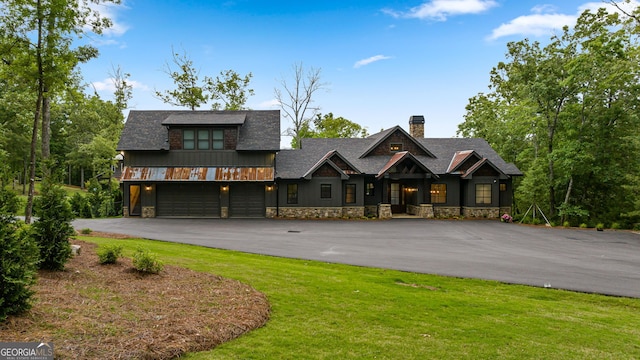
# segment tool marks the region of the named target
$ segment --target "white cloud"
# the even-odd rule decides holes
[[[468,14],[477,14],[488,10],[499,5],[496,0],[432,0],[412,8],[408,11],[402,12],[386,9],[382,11],[395,17],[426,19],[441,21],[445,21],[448,17],[452,16]]]
[[[104,36],[113,37],[118,37],[123,35],[129,28],[125,23],[119,21],[118,16],[121,11],[127,9],[124,1],[120,4],[106,3],[96,4],[92,2],[89,2],[89,7],[94,11],[98,12],[101,17],[105,17],[110,19],[112,23],[111,27],[104,30],[103,32]]]
[[[113,78],[107,78],[102,81],[91,82],[92,87],[97,91],[104,91],[115,92],[115,82]],[[133,89],[137,89],[141,90],[146,91],[150,90],[149,86],[146,85],[134,80],[127,80],[127,84],[131,85]]]
[[[280,106],[280,102],[276,99],[272,99],[270,100],[264,101],[258,104],[258,109],[267,109],[271,108],[278,107]]]
[[[357,61],[353,66],[354,68],[358,68],[372,63],[375,62],[388,59],[391,59],[391,57],[382,55],[376,55],[371,57]]]
[[[560,29],[564,26],[575,23],[577,16],[572,15],[552,14],[532,14],[518,17],[505,24],[500,25],[498,28],[494,29],[488,39],[494,40],[503,37],[513,35],[528,35],[539,36],[550,35],[553,30]]]
[[[609,3],[599,2],[588,2],[578,8],[576,13],[572,15],[560,14],[556,12],[556,8],[550,5],[545,5],[537,6],[531,9],[532,14],[520,16],[494,29],[488,39],[493,40],[503,37],[514,35],[549,36],[556,30],[560,30],[565,26],[573,26],[581,13],[587,10],[595,11],[600,8],[606,8],[609,13],[620,12],[617,8]],[[624,2],[618,2],[620,7],[627,12],[631,12],[635,8],[640,6],[640,2],[633,0],[628,3]]]

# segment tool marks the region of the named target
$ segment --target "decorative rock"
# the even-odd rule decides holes
[[[77,256],[80,255],[81,251],[81,246],[79,245],[71,245],[72,253],[73,256]]]

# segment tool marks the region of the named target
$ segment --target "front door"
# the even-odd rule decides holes
[[[141,201],[140,197],[141,193],[141,185],[129,185],[129,216],[141,216]]]
[[[401,183],[397,182],[392,182],[390,185],[389,198],[389,202],[391,205],[391,209],[392,213],[406,213],[406,207],[404,193],[404,187]]]

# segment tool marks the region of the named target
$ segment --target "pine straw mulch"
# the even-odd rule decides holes
[[[54,342],[55,358],[70,359],[171,359],[185,353],[208,350],[265,324],[269,317],[270,307],[265,295],[243,283],[213,275],[167,265],[159,275],[145,275],[135,271],[129,258],[121,258],[115,265],[100,265],[96,253],[97,245],[73,240],[73,244],[82,245],[81,254],[69,260],[63,272],[40,271],[37,283],[33,288],[36,292],[32,309],[23,315],[9,317],[0,327],[1,341]]]

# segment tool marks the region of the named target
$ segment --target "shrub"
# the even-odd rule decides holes
[[[92,214],[91,207],[87,198],[87,197],[78,192],[73,194],[69,201],[73,212],[75,217],[84,218],[93,218]]]
[[[32,226],[33,230],[33,236],[37,244],[40,251],[40,261],[39,265],[41,269],[56,270],[63,270],[67,260],[73,255],[69,241],[69,237],[73,236],[76,232],[70,224],[74,217],[69,204],[67,200],[65,191],[59,186],[51,184],[46,180],[43,185],[41,195],[34,204],[34,213],[38,218]]]
[[[620,224],[621,223],[615,222],[611,224],[611,229],[617,230],[622,228]]]
[[[163,263],[157,259],[157,255],[153,253],[146,249],[138,248],[134,254],[133,259],[133,265],[135,269],[141,272],[145,273],[149,273],[156,274],[163,270]]]
[[[578,226],[582,229],[586,229],[588,227],[586,223],[582,223]]]
[[[38,257],[38,248],[29,235],[29,228],[17,221],[14,216],[16,209],[10,204],[17,204],[15,193],[0,188],[0,197],[3,201],[0,206],[0,322],[5,320],[8,315],[18,314],[29,309],[31,305],[30,299],[34,293],[30,287],[35,283]]]
[[[567,227],[565,228],[571,227],[571,225],[569,221],[565,221],[563,224],[563,227]]]
[[[88,235],[92,233],[93,231],[89,228],[85,228],[81,230],[81,233],[85,235]]]
[[[102,246],[97,250],[97,256],[98,254],[100,264],[112,264],[116,263],[118,258],[120,258],[122,253],[123,247],[120,245],[110,244]]]
[[[596,225],[596,229],[601,231],[602,230],[606,227],[605,226],[603,223],[599,223]]]

